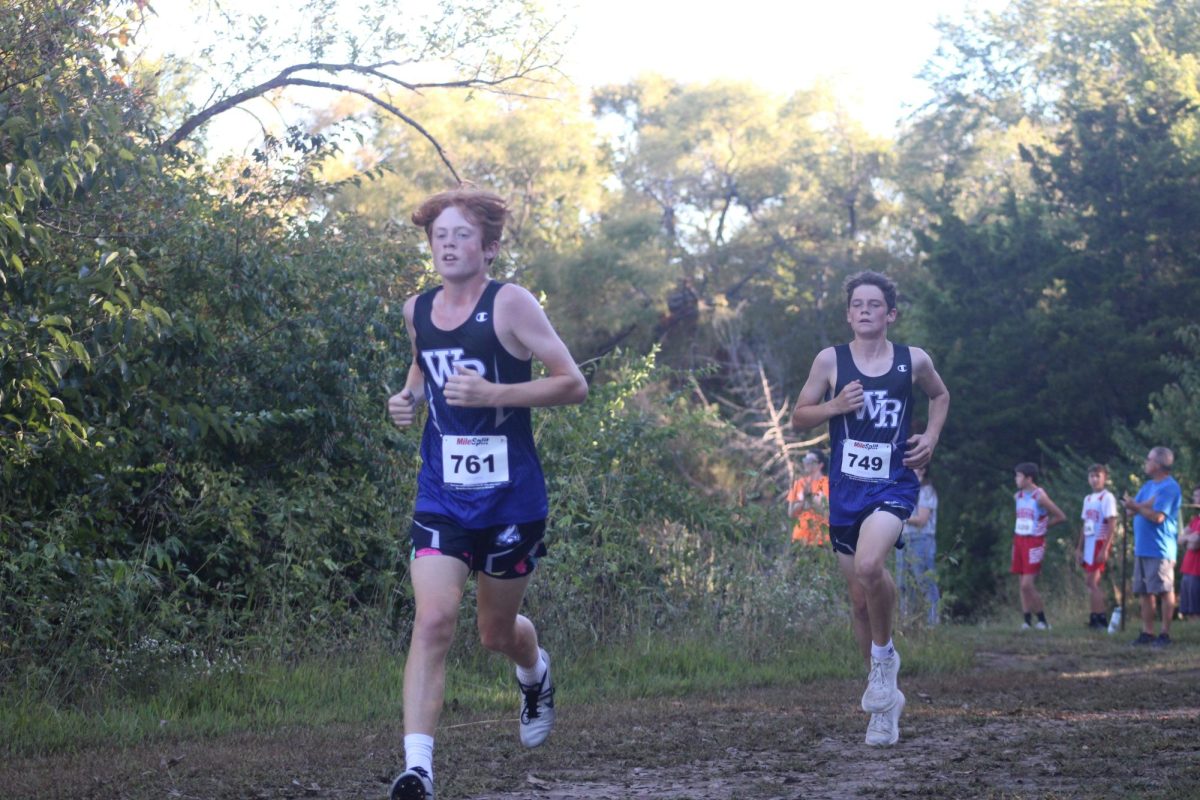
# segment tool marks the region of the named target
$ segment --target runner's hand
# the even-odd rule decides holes
[[[833,401],[838,414],[856,412],[863,408],[865,402],[862,381],[854,380],[846,384]]]
[[[415,421],[416,411],[416,399],[411,389],[405,388],[399,393],[389,398],[388,405],[388,413],[394,423],[400,427],[407,427]]]
[[[937,443],[935,439],[926,433],[910,436],[906,443],[906,453],[903,464],[910,469],[927,466],[931,459]]]
[[[491,396],[494,384],[486,380],[475,371],[460,364],[455,364],[456,372],[448,377],[443,388],[443,394],[448,404],[457,407],[491,407],[495,405]]]

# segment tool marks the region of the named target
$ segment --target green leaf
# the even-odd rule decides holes
[[[24,227],[14,214],[10,213],[0,214],[0,219],[5,225],[19,236],[24,237],[25,233]]]

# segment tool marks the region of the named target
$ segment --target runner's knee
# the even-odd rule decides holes
[[[510,649],[516,638],[516,634],[514,621],[510,620],[502,622],[485,622],[480,619],[478,629],[481,645],[486,649],[493,652],[505,652]]]
[[[874,586],[882,580],[885,572],[885,563],[883,559],[864,557],[860,554],[855,563],[855,576],[860,583],[867,587]]]
[[[446,608],[431,607],[427,608],[418,608],[414,620],[412,639],[428,646],[437,646],[448,647],[453,637],[457,621],[458,608],[450,609]]]

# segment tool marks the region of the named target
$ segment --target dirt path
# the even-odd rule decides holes
[[[539,751],[523,751],[516,742],[514,722],[450,714],[438,742],[438,800],[607,800],[611,798],[656,798],[676,800],[871,798],[1200,798],[1200,653],[1193,644],[1166,651],[1135,650],[1108,639],[1097,640],[1097,655],[1057,654],[1051,640],[1014,637],[979,653],[973,671],[955,676],[901,676],[908,702],[899,745],[885,750],[862,745],[867,717],[855,711],[861,687],[858,681],[827,681],[790,689],[759,689],[732,695],[649,700],[620,706],[563,707],[554,737]],[[396,726],[369,729],[331,728],[148,746],[121,752],[96,751],[51,759],[28,759],[0,766],[0,797],[7,799],[224,798],[242,800],[383,798],[400,756]]]

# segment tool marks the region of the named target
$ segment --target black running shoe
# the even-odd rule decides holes
[[[418,766],[407,770],[399,775],[392,784],[388,800],[433,800],[434,796],[433,786],[431,777],[424,768]]]

